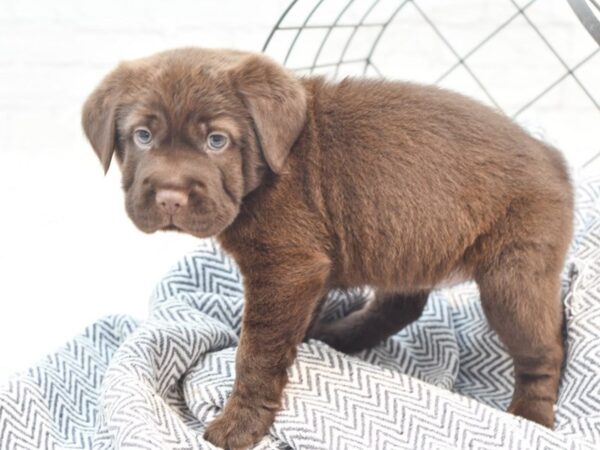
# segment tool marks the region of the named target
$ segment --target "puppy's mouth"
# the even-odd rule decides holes
[[[188,234],[193,235],[203,234],[208,227],[204,224],[197,223],[193,224],[187,224],[185,218],[175,215],[177,216],[168,216],[164,218],[163,225],[156,228],[157,231],[172,231],[184,233]]]
[[[164,231],[189,232],[184,226],[182,222],[182,218],[178,215],[167,215],[163,217],[163,221],[164,225],[158,227],[158,230]]]
[[[172,223],[169,224],[161,228],[162,231],[175,231],[182,232],[183,230],[183,229],[176,225]]]

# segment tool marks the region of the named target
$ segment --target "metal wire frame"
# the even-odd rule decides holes
[[[463,55],[461,54],[440,29],[432,18],[419,6],[419,0],[397,0],[397,5],[388,15],[385,21],[367,22],[368,16],[382,0],[374,0],[356,23],[348,24],[339,22],[356,0],[334,0],[339,7],[339,11],[332,23],[315,25],[309,23],[318,10],[325,4],[326,0],[318,0],[299,26],[287,26],[282,24],[300,0],[293,0],[276,23],[263,46],[263,51],[267,53],[281,31],[296,32],[282,62],[289,66],[290,56],[298,44],[303,30],[323,30],[325,33],[320,44],[313,57],[310,65],[290,68],[296,71],[313,73],[319,69],[330,69],[336,77],[341,67],[351,63],[363,67],[361,71],[364,76],[370,67],[378,76],[383,76],[382,70],[376,65],[372,58],[377,46],[388,27],[407,4],[412,3],[416,10],[443,44],[457,60],[435,80],[436,84],[442,82],[460,67],[464,68],[469,75],[482,91],[491,104],[502,110],[497,100],[469,65],[468,60],[517,18],[522,17],[565,70],[558,76],[531,98],[524,101],[521,107],[510,115],[515,119],[529,109],[567,78],[572,78],[595,108],[600,112],[600,99],[596,99],[577,74],[578,70],[600,52],[600,47],[596,48],[574,64],[569,65],[554,47],[528,14],[528,9],[539,0],[530,0],[522,6],[515,0],[509,0],[515,9],[514,13],[500,24]],[[600,13],[599,0],[568,0],[571,7],[593,38],[600,44],[600,22],[586,1]],[[326,43],[335,29],[350,29],[351,31],[339,53],[338,60],[327,64],[318,62]],[[369,46],[367,57],[346,59],[356,33],[362,28],[374,28],[378,30]],[[585,167],[600,156],[599,152],[582,165]]]
[[[571,7],[581,22],[590,34],[600,46],[600,22],[597,16],[593,13],[592,6],[598,14],[600,14],[600,3],[596,0],[588,0],[592,7],[590,7],[586,1],[587,0],[568,0]]]

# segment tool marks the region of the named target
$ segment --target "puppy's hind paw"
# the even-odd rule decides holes
[[[554,403],[548,400],[542,399],[536,399],[520,398],[519,400],[513,401],[508,410],[509,413],[519,416],[537,423],[546,427],[552,429],[554,425],[555,416],[554,407]]]

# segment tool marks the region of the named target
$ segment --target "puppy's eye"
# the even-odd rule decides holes
[[[139,147],[144,149],[149,147],[152,142],[152,135],[150,131],[145,127],[140,127],[135,129],[134,134],[134,141]]]
[[[209,134],[208,139],[208,147],[214,151],[218,151],[224,149],[227,145],[229,141],[228,137],[224,134],[219,132],[214,132]]]

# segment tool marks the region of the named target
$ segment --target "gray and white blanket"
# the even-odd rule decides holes
[[[468,284],[434,293],[421,319],[376,348],[350,357],[314,340],[300,346],[296,363],[291,368],[281,410],[269,434],[257,447],[263,449],[582,449],[600,448],[600,178],[584,182],[578,190],[577,233],[564,279],[567,355],[558,401],[556,429],[552,431],[503,412],[510,399],[513,373],[510,361],[496,335],[488,327],[479,304],[476,286]],[[219,413],[231,389],[234,377],[234,357],[240,326],[243,298],[240,275],[234,263],[210,240],[182,259],[159,283],[152,298],[150,316],[143,321],[120,315],[103,318],[35,367],[15,377],[0,390],[0,449],[193,449],[214,447],[202,439],[204,427]],[[341,316],[365,301],[367,289],[350,292],[332,292],[326,311],[330,316]]]

